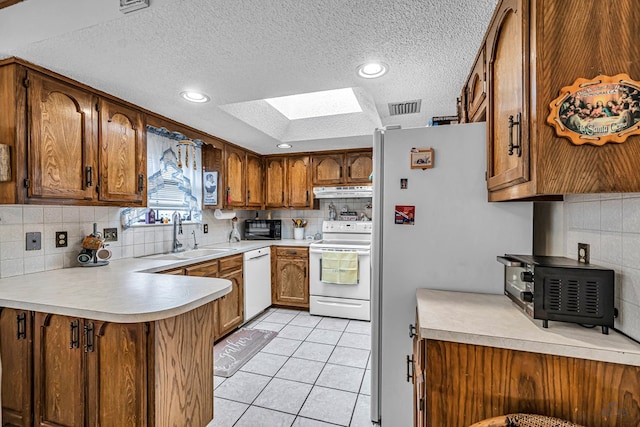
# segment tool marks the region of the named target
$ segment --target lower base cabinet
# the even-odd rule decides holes
[[[53,314],[24,312],[4,308],[0,313],[0,352],[3,358],[2,393],[3,426],[63,426],[68,427],[91,426],[114,427],[207,425],[213,417],[213,347],[214,301],[178,316],[152,322],[124,324],[98,321]],[[27,333],[24,342],[15,339],[23,330]],[[24,325],[18,317],[23,313],[27,314]],[[32,377],[28,366],[33,366]]]
[[[276,247],[272,254],[272,304],[287,307],[304,308],[309,309],[309,280],[308,273],[309,259],[308,248],[296,247]]]
[[[467,426],[486,419],[512,413],[524,413],[539,414],[567,420],[577,424],[592,427],[640,426],[640,367],[574,358],[429,339],[415,337],[413,358],[414,374],[414,426]]]

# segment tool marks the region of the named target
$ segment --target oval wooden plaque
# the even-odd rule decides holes
[[[589,144],[601,146],[609,142],[622,143],[631,135],[640,134],[640,82],[634,81],[626,74],[620,74],[613,76],[600,75],[590,80],[582,78],[577,79],[572,86],[563,87],[558,98],[552,101],[550,105],[550,113],[547,119],[547,123],[554,127],[558,136],[567,138],[575,145]]]

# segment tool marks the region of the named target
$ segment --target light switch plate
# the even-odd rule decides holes
[[[27,232],[26,235],[26,249],[27,251],[36,250],[40,250],[41,248],[41,233],[39,232]]]
[[[116,228],[104,228],[103,231],[103,237],[105,242],[113,242],[118,240],[118,232],[117,234],[118,229]]]

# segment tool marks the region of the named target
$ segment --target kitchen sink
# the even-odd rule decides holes
[[[203,257],[220,254],[237,250],[238,249],[232,248],[204,248],[200,249],[195,249],[182,252],[161,254],[145,256],[144,258],[150,259],[167,260],[185,260]]]

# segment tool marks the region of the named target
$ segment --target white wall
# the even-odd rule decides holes
[[[171,250],[173,224],[135,227],[123,231],[120,221],[120,208],[114,207],[9,205],[0,205],[0,278],[45,271],[78,266],[76,258],[81,248],[83,237],[92,233],[94,221],[100,233],[106,227],[118,228],[118,241],[108,243],[113,259],[128,258],[167,252]],[[209,232],[205,235],[201,224],[183,224],[183,234],[178,239],[187,247],[193,247],[193,230],[200,247],[217,243],[227,242],[231,228],[231,220],[215,220],[212,210],[207,209],[203,210],[203,224],[208,224]],[[322,220],[328,218],[328,200],[320,200],[320,210],[280,210],[271,212],[272,218],[283,220],[283,238],[293,238],[293,224],[290,218],[300,218],[308,220],[304,235],[313,235],[321,230]],[[369,199],[346,199],[333,202],[339,211],[345,204],[351,210],[362,212]],[[42,237],[42,246],[41,250],[25,251],[27,232],[40,232]],[[56,231],[68,231],[68,248],[55,248],[55,235]],[[256,211],[237,211],[241,233],[244,219],[255,217]],[[267,211],[257,211],[261,219],[267,217]]]
[[[619,316],[616,320],[616,328],[636,339],[640,339],[640,193],[625,193],[623,194],[601,194],[565,195],[565,201],[545,204],[536,212],[538,216],[536,222],[536,236],[556,234],[552,239],[539,238],[536,248],[536,255],[554,255],[563,254],[568,257],[577,259],[577,243],[590,243],[591,263],[614,269],[616,273],[616,306],[619,310]],[[557,236],[563,236],[560,243]],[[547,245],[541,243],[554,242]]]

